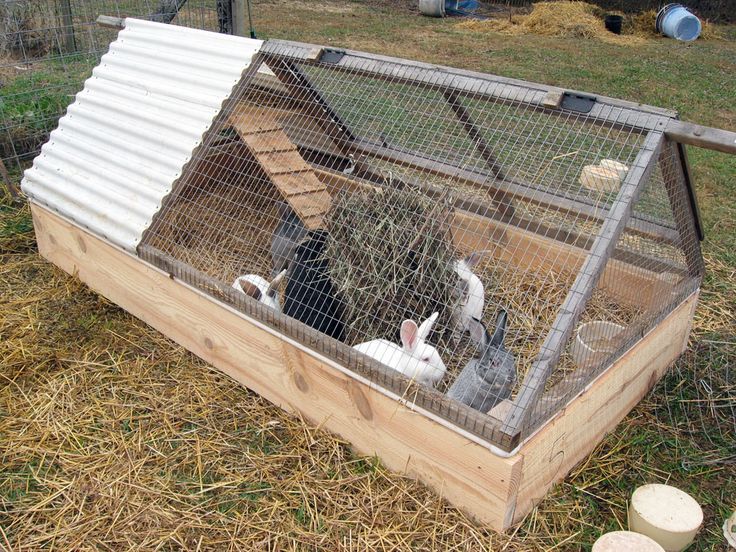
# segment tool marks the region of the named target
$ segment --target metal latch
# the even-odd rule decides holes
[[[319,62],[323,63],[332,64],[336,64],[345,56],[345,51],[340,49],[328,48],[323,48],[321,54],[319,58]]]
[[[591,96],[577,93],[564,92],[560,108],[583,113],[589,113],[597,100],[596,96]]]

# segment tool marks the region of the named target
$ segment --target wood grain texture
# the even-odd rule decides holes
[[[514,522],[520,521],[533,506],[542,499],[551,486],[559,481],[603,439],[604,435],[612,430],[656,383],[685,349],[698,296],[695,292],[610,368],[599,377],[579,396],[520,448],[519,452],[524,458],[522,481],[518,493]]]
[[[323,218],[331,204],[331,197],[323,183],[315,175],[311,167],[301,156],[276,119],[264,111],[256,115],[251,111],[237,109],[230,116],[229,121],[238,134],[250,153],[308,229],[313,230],[323,226]]]
[[[447,427],[381,393],[336,366],[199,291],[189,287],[157,269],[95,237],[84,230],[37,205],[31,205],[40,254],[70,274],[77,274],[87,285],[246,386],[287,411],[300,413],[307,419],[349,440],[360,454],[377,454],[388,468],[414,476],[494,530],[503,530],[522,519],[556,482],[562,479],[634,406],[685,348],[698,293],[694,293],[644,338],[509,458],[503,458]]]
[[[665,133],[668,138],[677,142],[703,148],[725,153],[736,154],[736,132],[698,125],[696,124],[672,119],[668,121]]]
[[[31,205],[40,253],[68,273],[75,274],[91,288],[149,324],[239,382],[287,411],[300,413],[312,422],[349,440],[360,454],[377,454],[388,468],[415,476],[453,503],[496,530],[503,530],[511,521],[513,501],[521,472],[521,457],[503,458],[456,432],[408,408],[340,370],[328,361],[315,356],[202,293],[183,284],[167,274],[112,246],[39,206]]]

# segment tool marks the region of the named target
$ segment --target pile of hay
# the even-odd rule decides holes
[[[504,18],[494,18],[486,20],[467,19],[459,23],[458,27],[478,32],[490,31],[510,35],[534,34],[542,36],[573,38],[596,39],[617,44],[640,44],[645,39],[663,38],[655,29],[657,10],[648,10],[637,14],[625,15],[621,35],[617,35],[605,29],[604,16],[609,13],[622,13],[618,12],[606,12],[596,5],[580,1],[561,0],[535,3],[529,14],[517,13]],[[721,39],[725,36],[718,27],[707,21],[703,21],[703,28],[700,38],[707,40]]]
[[[605,28],[601,15],[601,9],[585,2],[569,1],[539,2],[534,5],[530,13],[513,15],[508,19],[491,19],[483,21],[466,21],[459,25],[476,30],[491,30],[507,34],[535,34],[543,36],[552,36],[574,38],[598,38],[611,34]]]
[[[229,285],[238,276],[249,273],[254,273],[266,276],[271,272],[270,240],[277,217],[275,210],[276,200],[272,187],[255,182],[243,187],[232,184],[210,181],[197,188],[191,187],[181,190],[177,197],[166,206],[146,236],[145,243],[158,249]]]
[[[657,14],[656,10],[648,10],[642,12],[625,16],[624,23],[622,28],[624,33],[629,34],[643,38],[655,38],[663,36],[656,32],[655,26]]]
[[[624,36],[613,34],[606,29],[604,23],[605,12],[597,6],[586,2],[562,0],[558,1],[536,3],[528,14],[515,14],[503,19],[470,20],[459,23],[460,27],[479,32],[489,31],[510,35],[536,34],[541,36],[571,38],[596,39],[619,44],[630,44],[640,42],[641,34],[631,33]],[[628,26],[626,21],[624,27],[624,33]]]
[[[348,329],[347,342],[351,344],[378,338],[396,341],[401,322],[406,319],[422,320],[436,311],[441,313],[434,332],[449,327],[453,289],[457,279],[452,265],[455,255],[448,224],[449,209],[440,201],[433,200],[413,189],[375,189],[341,194],[334,200],[326,222],[331,237],[327,252],[331,277],[344,304],[344,314]]]

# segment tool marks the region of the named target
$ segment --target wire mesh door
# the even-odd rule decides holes
[[[621,321],[629,343],[675,306],[685,287],[697,285],[702,272],[683,177],[668,178],[680,165],[660,132],[665,116],[655,110],[635,109],[624,102],[589,100],[584,108],[548,107],[549,88],[527,83],[356,52],[335,51],[296,43],[268,40],[220,114],[203,147],[198,150],[138,248],[143,257],[202,287],[413,402],[505,448],[511,447],[555,412],[560,405],[617,357],[615,353],[581,367],[568,360],[567,343],[578,321]],[[626,311],[619,274],[640,273],[626,293],[654,297],[645,313]],[[669,273],[681,275],[675,295],[649,285],[649,275],[669,282]],[[555,400],[543,396],[557,384]]]

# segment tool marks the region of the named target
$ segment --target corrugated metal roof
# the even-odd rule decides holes
[[[142,235],[197,146],[263,41],[128,18],[119,35],[76,97],[25,175],[21,187],[28,196],[127,250],[134,251]]]

